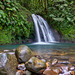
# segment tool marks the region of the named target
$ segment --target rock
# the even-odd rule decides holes
[[[46,63],[43,61],[35,57],[33,57],[29,59],[25,64],[25,65],[27,69],[28,70],[33,72],[38,73],[40,74],[42,71],[43,70],[46,68]]]
[[[26,71],[18,70],[17,69],[16,75],[31,75],[31,72],[27,70]]]
[[[18,70],[16,73],[16,75],[23,75],[23,74],[22,70]]]
[[[58,73],[57,73],[52,70],[48,68],[42,73],[45,75],[58,75]]]
[[[0,69],[3,68],[4,70],[5,72],[6,70],[7,75],[15,75],[16,73],[17,60],[14,53],[12,52],[8,52],[10,53],[4,53],[0,54]]]
[[[47,61],[44,59],[40,59],[45,62]]]
[[[21,45],[17,48],[16,49],[15,54],[19,62],[22,63],[20,62],[25,62],[29,60],[33,55],[32,51],[25,45]]]
[[[31,75],[31,72],[27,70],[26,72],[25,70],[25,74],[27,75]]]
[[[18,64],[18,69],[21,70],[25,70],[26,68],[24,63],[20,64]]]
[[[61,69],[60,69],[56,68],[58,69],[53,69],[53,71],[59,74],[60,73],[62,73]]]
[[[75,71],[71,71],[71,75],[75,75]]]
[[[16,51],[16,49],[12,49],[12,51]]]
[[[64,75],[71,75],[71,71],[67,71],[69,72],[65,72]]]
[[[1,69],[4,65],[5,67],[6,60],[7,62],[7,57],[6,53],[0,53],[0,67]]]
[[[22,71],[20,70],[19,69],[16,73],[16,75],[22,75]]]
[[[7,72],[2,68],[0,68],[0,75],[7,75]]]
[[[71,67],[70,68],[71,71],[75,69],[75,67],[73,66]]]
[[[64,72],[68,72],[69,68],[68,66],[61,66],[62,71]]]
[[[11,50],[4,50],[4,52],[9,52]]]
[[[58,60],[56,59],[55,58],[52,62],[52,66],[53,65],[57,64]]]
[[[70,62],[68,61],[58,61],[59,64],[70,64]]]
[[[51,67],[51,63],[50,62],[46,62],[46,68],[49,67]]]

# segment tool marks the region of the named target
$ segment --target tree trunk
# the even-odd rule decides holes
[[[45,0],[45,11],[47,14],[47,0]]]
[[[73,6],[74,14],[75,16],[75,2],[74,0],[74,6],[73,4],[74,8]]]

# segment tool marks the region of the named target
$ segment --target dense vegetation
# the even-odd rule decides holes
[[[74,0],[27,0],[29,1],[26,0],[24,3],[24,0],[21,0],[19,1],[21,4],[22,5],[28,9],[33,13],[42,15],[45,19],[46,17],[46,20],[50,23],[48,24],[52,25],[52,27],[58,31],[62,36],[62,38],[66,39],[67,41],[67,39],[71,40],[75,40],[75,15],[74,17],[75,11],[74,13],[75,9]]]
[[[16,41],[21,42],[23,41],[21,40],[25,40],[29,38],[33,38],[32,33],[33,35],[33,25],[31,21],[31,13],[39,14],[45,18],[51,26],[59,32],[62,36],[62,38],[71,40],[75,40],[75,14],[74,16],[75,12],[72,11],[75,11],[75,7],[74,7],[75,5],[74,0],[1,0],[0,3],[0,44],[13,43],[18,42]]]
[[[33,29],[33,25],[31,21],[30,22],[31,17],[31,13],[25,8],[20,5],[19,3],[15,3],[14,1],[6,0],[1,0],[0,3],[0,44],[15,43],[15,42],[19,43],[20,42],[21,44],[22,41],[27,39],[28,37],[29,39],[29,35],[32,34],[33,30],[31,29]]]

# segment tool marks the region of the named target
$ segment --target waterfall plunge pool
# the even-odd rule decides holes
[[[32,51],[41,52],[46,52],[47,54],[47,50],[49,52],[50,51],[51,52],[59,50],[62,51],[62,50],[65,51],[69,52],[71,50],[75,50],[75,44],[73,43],[44,43],[40,42],[42,43],[35,43],[25,44],[23,45],[27,45]],[[0,45],[0,51],[3,50],[11,50],[16,48],[20,45],[21,45],[23,44],[18,44],[16,45]]]
[[[41,44],[36,43],[33,43],[29,44],[25,44],[23,45],[27,45],[36,55],[39,55],[43,58],[47,60],[49,60],[51,57],[52,59],[55,58],[59,60],[70,61],[74,66],[75,64],[75,44],[73,43],[49,43],[45,44],[47,43]],[[21,45],[23,44],[16,44],[18,45],[0,45],[0,51],[5,50],[11,50],[11,51]]]

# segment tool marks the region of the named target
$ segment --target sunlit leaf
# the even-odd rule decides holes
[[[53,20],[58,21],[64,21],[64,19],[62,18],[53,18]]]
[[[6,0],[6,2],[10,2],[10,0]]]

